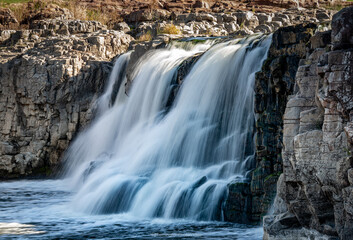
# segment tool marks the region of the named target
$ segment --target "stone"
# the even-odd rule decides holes
[[[32,21],[30,25],[30,29],[39,30],[51,30],[54,32],[52,33],[57,33],[63,35],[73,34],[84,33],[91,33],[107,29],[107,27],[99,22],[95,21],[68,20],[50,19],[48,20],[42,20]]]
[[[228,22],[236,22],[237,20],[238,19],[234,16],[226,14],[225,13],[222,17],[222,21],[227,23]]]
[[[348,170],[348,180],[351,186],[353,186],[353,168],[352,168]]]
[[[249,211],[251,208],[251,202],[250,187],[248,183],[238,182],[233,182],[235,183],[230,183],[228,187],[229,191],[226,201],[224,212],[224,217],[226,221],[236,222],[243,223],[250,222],[249,215]]]
[[[334,15],[332,19],[332,30],[331,34],[332,42],[334,49],[342,49],[349,48],[353,43],[353,17],[352,19],[353,11],[353,6],[351,6],[343,9]]]
[[[112,30],[94,31],[95,22],[60,20],[55,20],[41,20],[40,26],[47,29],[36,29],[13,31],[9,39],[4,42],[0,51],[0,78],[2,93],[0,97],[0,143],[0,178],[15,178],[29,176],[43,176],[53,173],[60,163],[63,154],[75,134],[91,120],[94,109],[93,103],[104,89],[104,82],[108,77],[112,66],[111,60],[128,49],[132,37],[122,32]],[[60,26],[65,24],[73,34],[67,35],[62,35],[55,26]],[[47,35],[48,27],[55,34],[48,39]],[[22,48],[25,43],[27,47],[24,53],[17,50]],[[5,55],[9,51],[13,51],[11,55]]]
[[[130,31],[130,29],[129,25],[125,22],[118,22],[120,23],[116,23],[114,24],[112,29],[114,30],[121,31],[125,32],[125,33]]]
[[[331,31],[327,31],[323,32],[319,32],[313,36],[310,40],[311,46],[313,49],[322,48],[326,46],[331,43]]]
[[[270,26],[263,24],[258,26],[254,29],[254,32],[271,33],[272,31],[272,30]]]
[[[195,8],[203,8],[208,9],[210,8],[208,3],[206,1],[200,0],[196,0],[193,6]]]
[[[27,16],[25,16],[21,23],[30,24],[34,21],[38,20],[51,19],[68,20],[72,20],[74,19],[73,15],[68,9],[64,8],[61,7],[55,4],[50,4],[45,7],[39,10],[40,11],[33,10],[33,12],[29,12]],[[32,8],[35,9],[35,7]]]
[[[231,23],[225,23],[224,26],[228,33],[233,33],[238,30],[239,30],[239,26],[234,22],[229,22]]]
[[[213,22],[217,22],[217,19],[213,16],[210,14],[200,14],[196,15],[196,20],[199,21],[206,21]]]
[[[331,19],[329,15],[330,14],[328,14],[325,12],[318,12],[316,13],[316,17],[320,22],[325,21],[327,21]]]
[[[264,24],[268,23],[272,21],[272,17],[268,14],[264,13],[260,13],[256,14],[256,15],[259,21],[259,24]]]
[[[11,10],[8,8],[0,8],[0,27],[1,25],[6,26],[8,26],[13,24],[17,24],[18,22],[18,21]]]
[[[350,155],[351,147],[349,130],[351,126],[352,98],[352,93],[349,87],[351,72],[350,67],[353,63],[353,59],[349,57],[352,51],[347,49],[331,51],[328,46],[335,36],[329,32],[317,32],[310,40],[311,50],[305,50],[311,53],[303,55],[304,59],[300,63],[295,79],[297,88],[288,102],[285,111],[283,129],[284,146],[282,150],[283,164],[283,179],[278,184],[282,185],[277,190],[277,197],[285,202],[289,213],[295,215],[299,225],[289,226],[280,223],[281,218],[286,221],[287,217],[281,214],[283,207],[275,206],[275,215],[268,216],[264,222],[265,238],[272,239],[279,239],[284,236],[299,238],[307,235],[307,231],[315,231],[314,237],[326,239],[349,239],[353,223],[349,214],[351,206],[349,189],[352,183],[352,171],[353,163]],[[286,43],[294,42],[294,38],[288,37],[287,35],[281,35],[287,38]],[[341,18],[342,22],[348,21]]]

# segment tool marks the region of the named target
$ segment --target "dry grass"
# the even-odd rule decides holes
[[[102,8],[88,8],[77,0],[73,1],[68,0],[63,4],[57,4],[60,6],[66,8],[71,12],[73,13],[75,19],[83,20],[96,21],[100,22],[103,24],[109,24],[109,22],[114,21],[123,21],[122,17],[119,15],[114,11],[107,11],[106,9]]]
[[[54,4],[60,6],[58,7],[66,8],[72,13],[75,19],[82,20],[98,21],[104,24],[108,24],[109,21],[122,21],[121,16],[118,16],[116,12],[109,12],[102,8],[88,8],[78,0],[60,0],[62,1],[54,0],[6,0],[6,3],[1,2],[0,5],[2,7],[6,7],[10,8],[13,12],[18,21],[20,22],[27,16],[29,12],[39,12],[46,8],[50,4]]]
[[[22,5],[15,4],[9,7],[10,9],[11,10],[18,21],[19,22],[21,22],[24,18],[26,11],[27,13],[27,9],[25,9]]]
[[[163,34],[181,34],[181,32],[179,28],[173,24],[169,24],[167,25],[163,28],[158,31],[158,33]]]
[[[146,41],[151,41],[152,39],[152,35],[151,31],[148,31],[148,32],[138,37],[137,41],[141,42]]]
[[[87,18],[87,11],[86,7],[80,4],[78,4],[78,1],[67,1],[62,4],[59,4],[60,7],[67,8],[73,15],[75,19],[84,20],[88,19]]]

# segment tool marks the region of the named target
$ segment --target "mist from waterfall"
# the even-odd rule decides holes
[[[75,209],[93,214],[110,213],[125,213],[144,218],[160,217],[165,218],[185,218],[199,220],[223,220],[222,209],[227,193],[227,184],[236,181],[246,181],[250,170],[254,167],[254,85],[255,73],[259,71],[265,58],[271,41],[270,37],[260,36],[254,36],[247,38],[220,43],[208,42],[200,44],[185,43],[172,45],[167,48],[149,52],[136,66],[132,75],[133,83],[127,98],[125,91],[126,76],[125,71],[131,53],[120,56],[115,65],[105,92],[97,101],[98,115],[89,127],[76,138],[68,152],[67,174],[78,191],[73,203]],[[203,54],[194,64],[184,79],[172,104],[168,107],[168,101],[175,88],[175,80],[179,66],[184,60],[201,53]]]

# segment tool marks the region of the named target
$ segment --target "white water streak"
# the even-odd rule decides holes
[[[197,47],[187,51],[176,47],[151,52],[135,69],[132,88],[128,98],[124,102],[105,109],[101,115],[87,131],[81,134],[71,147],[69,157],[72,162],[70,172],[76,185],[83,181],[74,203],[75,208],[92,213],[104,213],[123,212],[142,217],[187,218],[209,220],[222,220],[221,208],[227,191],[227,184],[235,179],[243,180],[252,166],[254,151],[253,136],[254,116],[253,107],[254,93],[253,89],[255,74],[260,68],[268,50],[270,39],[262,37],[252,37],[246,39],[214,45],[210,50],[206,51],[193,67],[185,79],[171,108],[167,113],[165,108],[170,94],[172,81],[178,67],[184,60],[198,52],[205,51],[210,45],[196,45]],[[107,106],[112,82],[102,99],[102,105]],[[114,71],[121,71],[116,64]]]

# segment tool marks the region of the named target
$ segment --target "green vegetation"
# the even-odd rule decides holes
[[[206,42],[206,39],[193,39],[189,41],[192,42],[194,44],[202,43]]]
[[[348,158],[349,157],[353,157],[353,154],[351,150],[346,147],[343,148],[343,149],[346,153]]]
[[[265,182],[274,177],[278,178],[282,173],[283,172],[275,172],[277,173],[273,173],[265,177],[264,182]]]
[[[4,4],[21,3],[26,3],[32,1],[30,0],[1,0],[1,3]]]
[[[334,5],[323,5],[323,9],[324,8],[328,10],[334,10],[339,11],[346,7],[348,7],[340,4],[336,4]],[[353,1],[353,0],[349,0],[352,1]]]

